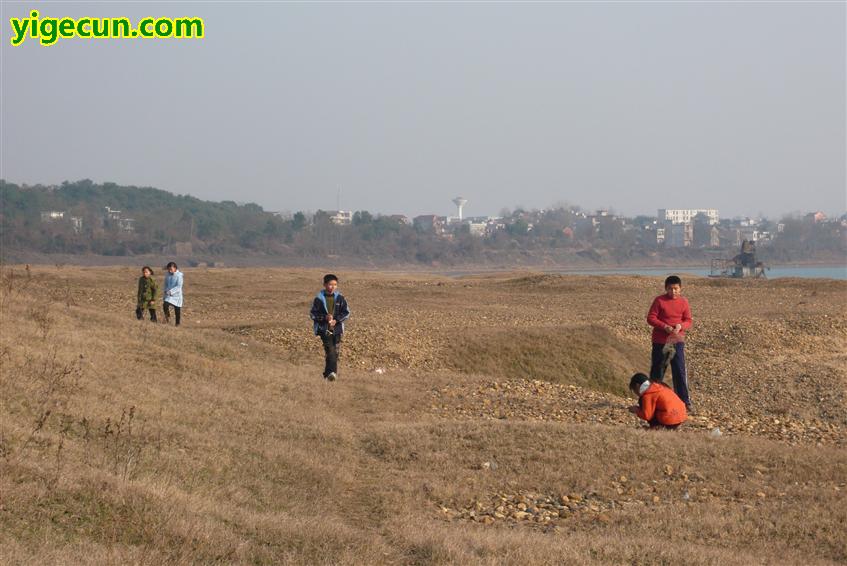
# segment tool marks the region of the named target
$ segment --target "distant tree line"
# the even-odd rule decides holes
[[[239,254],[274,255],[305,259],[339,256],[397,262],[458,264],[464,262],[492,262],[537,256],[582,258],[587,261],[645,261],[659,253],[667,260],[686,260],[703,254],[689,249],[658,250],[644,239],[644,226],[652,222],[649,216],[623,220],[613,216],[596,218],[589,223],[578,207],[563,206],[543,211],[503,211],[498,227],[481,236],[472,235],[467,225],[452,225],[444,234],[417,228],[396,217],[375,215],[367,211],[354,212],[351,225],[336,225],[326,210],[310,214],[300,211],[285,218],[264,210],[257,203],[239,204],[232,201],[211,202],[148,187],[120,186],[113,183],[97,184],[89,180],[65,182],[55,187],[18,185],[0,180],[0,242],[5,249],[49,253],[120,256],[162,253],[175,256],[181,248],[198,257]],[[782,230],[766,253],[778,260],[806,259],[819,254],[845,254],[845,232],[839,223],[813,224],[802,219],[786,218]],[[50,212],[64,213],[51,218]]]

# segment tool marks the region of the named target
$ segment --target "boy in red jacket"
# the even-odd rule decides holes
[[[641,373],[637,373],[631,377],[630,389],[639,399],[638,405],[630,407],[630,411],[649,423],[651,428],[664,428],[675,429],[687,419],[686,407],[680,398],[664,383],[652,383],[647,376]]]
[[[663,382],[665,368],[663,351],[666,344],[673,345],[672,356],[670,361],[674,390],[690,411],[691,405],[688,388],[684,349],[685,332],[693,323],[689,303],[681,294],[682,281],[678,276],[672,275],[665,279],[665,293],[655,298],[648,312],[647,321],[653,328],[652,337],[652,355],[650,379],[655,382]]]

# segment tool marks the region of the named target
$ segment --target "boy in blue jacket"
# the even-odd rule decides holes
[[[318,293],[313,302],[310,314],[311,319],[314,323],[314,333],[321,338],[325,352],[325,366],[323,377],[329,381],[334,381],[337,377],[338,370],[337,363],[344,327],[344,321],[348,319],[350,314],[345,298],[337,291],[338,279],[334,274],[328,274],[323,277],[324,289]]]

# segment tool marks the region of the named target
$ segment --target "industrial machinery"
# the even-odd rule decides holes
[[[735,256],[731,259],[718,258],[711,261],[710,277],[739,278],[766,278],[765,270],[768,268],[762,263],[756,260],[755,253],[755,242],[744,240],[741,245],[740,253]]]

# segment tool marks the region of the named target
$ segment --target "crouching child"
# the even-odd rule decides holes
[[[633,406],[628,409],[640,418],[648,422],[651,428],[662,428],[675,429],[687,419],[687,413],[685,404],[671,388],[660,382],[651,382],[645,374],[637,373],[631,377],[630,386],[630,391],[639,398],[638,405]]]
[[[349,317],[350,313],[345,299],[337,289],[338,279],[334,274],[326,274],[323,279],[324,289],[319,292],[313,302],[310,315],[313,322],[314,332],[322,341],[325,353],[325,365],[323,377],[330,381],[334,381],[339,373],[337,364],[344,328],[344,323]]]

